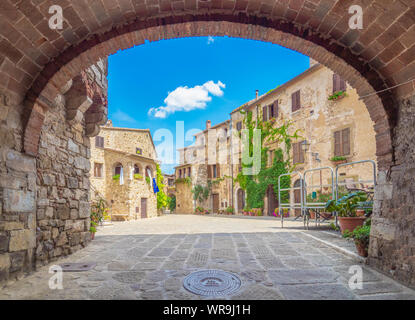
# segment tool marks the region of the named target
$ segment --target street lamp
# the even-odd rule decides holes
[[[310,143],[306,140],[305,140],[301,142],[301,146],[303,151],[307,152],[308,151],[310,147]]]

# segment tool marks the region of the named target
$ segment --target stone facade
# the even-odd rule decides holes
[[[86,136],[88,129],[86,113],[89,109],[102,110],[101,119],[106,117],[107,65],[106,60],[101,60],[86,70],[79,78],[69,82],[61,90],[44,121],[40,135],[39,150],[36,158],[26,156],[13,149],[2,146],[1,164],[6,170],[2,171],[5,176],[0,178],[1,183],[2,203],[0,207],[0,282],[17,279],[38,266],[74,252],[86,245],[90,239],[89,227],[90,223],[89,171],[90,143]],[[95,101],[84,99],[81,94],[72,95],[83,86],[90,88],[92,95],[98,94],[102,99]],[[10,120],[16,121],[13,111],[8,114]],[[16,142],[10,139],[11,146],[16,146]],[[77,108],[82,102],[83,111]],[[76,97],[80,104],[73,103]],[[71,113],[75,116],[70,120]],[[72,89],[77,85],[77,90]]]
[[[375,132],[368,112],[364,104],[359,98],[355,90],[344,82],[346,95],[338,100],[327,100],[333,93],[333,82],[334,76],[332,71],[322,65],[311,62],[310,68],[303,73],[266,94],[245,104],[242,108],[252,111],[254,120],[257,116],[263,119],[270,120],[275,120],[276,126],[280,126],[289,120],[292,124],[289,130],[291,134],[297,131],[301,138],[292,141],[293,145],[290,152],[291,162],[294,163],[294,144],[306,141],[308,145],[308,151],[301,150],[301,157],[300,162],[296,164],[295,170],[303,174],[307,170],[315,168],[328,167],[335,169],[339,162],[332,160],[336,155],[335,150],[335,133],[340,131],[347,130],[347,151],[337,154],[346,160],[340,162],[352,162],[364,160],[371,160],[377,163]],[[346,166],[339,169],[339,181],[343,182],[347,181],[349,188],[373,187],[374,183],[368,182],[374,179],[373,165],[369,163]],[[306,183],[311,186],[330,185],[332,181],[330,170],[323,170],[307,174]],[[272,191],[265,196],[264,207],[264,213],[271,216],[278,204],[276,195]],[[270,141],[265,144],[269,149],[267,166],[272,164],[272,152],[279,147],[277,143]],[[242,118],[238,108],[231,114],[233,128],[237,127]],[[295,92],[299,92],[300,102],[300,109],[293,111],[292,96]],[[332,187],[307,189],[309,195],[314,191],[328,194],[332,192]],[[292,204],[299,201],[292,192],[290,198]],[[292,176],[292,188],[299,177]],[[233,175],[237,175],[239,168],[235,166]],[[270,116],[270,107],[272,107],[274,114]],[[236,154],[237,159],[241,159],[240,154]],[[276,199],[268,199],[269,196]]]
[[[91,176],[92,194],[93,198],[101,197],[106,200],[109,207],[109,213],[112,220],[124,220],[137,219],[157,216],[157,198],[153,191],[152,184],[152,178],[154,178],[156,173],[156,153],[153,141],[149,129],[138,129],[118,128],[112,127],[110,120],[107,125],[101,127],[100,135],[91,139],[91,167],[90,172]],[[114,180],[116,174],[124,176]]]

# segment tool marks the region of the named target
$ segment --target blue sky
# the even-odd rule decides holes
[[[152,134],[160,128],[166,128],[175,134],[176,121],[184,121],[184,129],[204,129],[206,120],[211,120],[213,125],[229,119],[229,114],[233,109],[254,98],[256,89],[262,94],[289,80],[307,69],[309,65],[308,57],[301,54],[274,44],[259,41],[221,37],[199,37],[157,41],[119,52],[109,57],[109,87],[108,91],[109,109],[109,117],[117,127],[141,128],[149,128]],[[162,171],[172,174],[174,165],[162,165]],[[156,145],[161,142],[154,141]]]

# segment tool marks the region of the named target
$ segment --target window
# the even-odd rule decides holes
[[[140,148],[136,148],[136,154],[141,155],[142,155],[142,149]]]
[[[135,164],[134,167],[134,174],[139,174],[140,173],[139,166]]]
[[[301,98],[300,89],[292,94],[292,112],[294,112],[300,110],[301,106]]]
[[[350,155],[350,127],[345,129],[334,132],[334,156],[345,156]]]
[[[212,165],[212,176],[213,178],[217,178],[217,166],[216,165]]]
[[[345,91],[346,89],[346,84],[344,80],[338,75],[337,74],[333,74],[333,93],[340,91]]]
[[[148,176],[151,180],[152,176],[152,172],[150,167],[148,166],[147,165],[145,173],[147,178]]]
[[[219,167],[219,165],[215,165],[217,164],[213,165],[208,165],[207,168],[207,174],[209,179],[214,178],[216,178],[220,176]]]
[[[242,127],[242,121],[238,121],[236,124],[236,127],[237,131],[241,131]]]
[[[191,177],[191,167],[188,167],[188,177]]]
[[[104,137],[98,136],[96,136],[95,139],[95,147],[104,148]]]
[[[264,122],[268,120],[268,106],[263,106],[262,111],[263,112],[262,117]]]
[[[103,164],[101,163],[94,163],[94,177],[101,178],[102,176],[103,168]]]
[[[114,174],[117,175],[121,175],[122,167],[122,165],[121,164],[117,164],[115,167],[115,169]]]
[[[183,177],[182,176],[182,172],[180,168],[179,170],[179,178]]]
[[[276,100],[275,100],[272,106],[272,117],[278,118],[279,112],[279,103],[278,99]]]
[[[304,152],[302,148],[302,142],[297,142],[299,143],[294,143],[292,144],[293,150],[293,164],[304,163]]]

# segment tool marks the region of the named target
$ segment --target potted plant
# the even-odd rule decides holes
[[[337,200],[329,200],[326,204],[326,210],[329,212],[337,212],[340,226],[343,235],[347,229],[351,232],[358,226],[362,226],[366,218],[365,217],[357,216],[356,213],[357,208],[360,206],[360,202],[363,202],[368,199],[366,193],[362,192],[355,192],[347,195]]]
[[[330,159],[330,161],[331,161],[336,165],[340,164],[345,163],[347,162],[347,158],[343,156],[335,156]]]
[[[138,180],[142,180],[143,178],[144,177],[140,174],[136,173],[134,175],[134,179]]]
[[[341,90],[343,91],[338,91],[329,96],[328,99],[330,101],[337,101],[341,99],[347,95],[346,92],[347,91]]]
[[[205,211],[202,207],[198,206],[199,207],[196,207],[195,213],[198,214],[204,214],[205,212]]]
[[[94,240],[95,234],[97,230],[96,229],[97,223],[95,221],[91,220],[91,225],[89,230],[91,234],[91,240]]]
[[[274,213],[273,215],[278,218],[282,217],[281,216],[281,213],[280,213],[278,208],[275,208]],[[283,217],[289,217],[289,210],[287,209],[284,210],[283,208],[282,211]]]
[[[367,257],[368,255],[368,251],[370,236],[370,219],[368,219],[368,220],[363,226],[359,226],[355,228],[352,232],[348,232],[348,231],[343,234],[343,237],[348,238],[350,238],[349,237],[354,239],[355,245],[359,255],[363,257]]]
[[[230,206],[226,208],[226,212],[229,216],[230,215],[234,214],[234,208],[231,206]]]
[[[118,181],[120,178],[120,174],[117,174],[112,177],[114,181]]]

